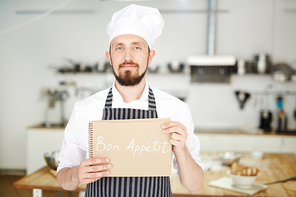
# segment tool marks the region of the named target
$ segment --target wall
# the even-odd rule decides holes
[[[62,58],[69,58],[92,65],[100,59],[104,59],[107,46],[106,26],[114,12],[131,2],[94,1],[94,12],[90,14],[52,14],[28,25],[0,36],[0,168],[24,169],[26,164],[26,127],[43,123],[47,106],[47,99],[41,96],[41,90],[46,87],[56,88],[61,80],[76,81],[79,87],[94,87],[100,89],[105,87],[104,83],[110,77],[103,75],[57,75],[48,67],[51,63],[58,66],[65,64]],[[237,89],[252,91],[265,90],[272,83],[274,90],[296,90],[295,83],[279,84],[273,81],[270,76],[232,76],[231,84],[190,84],[187,74],[175,75],[168,74],[166,64],[174,59],[181,61],[185,61],[188,55],[204,55],[206,51],[206,14],[202,12],[178,13],[162,12],[166,23],[162,35],[152,47],[157,51],[153,64],[161,66],[160,74],[148,74],[149,84],[173,93],[183,91],[188,92],[186,101],[191,108],[193,117],[196,127],[205,128],[213,128],[256,127],[259,122],[259,113],[249,103],[244,110],[239,110],[233,91]],[[217,23],[217,45],[216,54],[221,55],[233,55],[238,58],[252,60],[254,53],[265,52],[270,54],[274,62],[292,62],[296,57],[296,41],[295,36],[296,12],[288,13],[284,11],[290,1],[271,0],[219,0],[218,8],[227,12],[218,14]],[[37,14],[15,14],[20,1],[0,0],[0,31],[34,18]],[[207,1],[172,1],[132,2],[156,7],[162,10],[182,8],[184,10],[205,10],[207,6]],[[288,96],[285,101],[285,109],[289,115],[289,127],[296,128],[292,116],[292,108],[295,108],[295,98]],[[88,95],[88,94],[75,96],[75,87],[70,87],[71,98],[66,103],[66,117],[69,117],[74,102]],[[270,96],[269,101],[270,108],[276,113],[274,97]]]

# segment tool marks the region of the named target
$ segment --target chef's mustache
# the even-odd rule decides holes
[[[139,64],[136,63],[132,61],[128,61],[130,62],[124,62],[120,64],[119,63],[119,68],[120,68],[127,65],[133,65],[137,67],[138,68],[139,68]]]

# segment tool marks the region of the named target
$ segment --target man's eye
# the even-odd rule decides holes
[[[116,50],[122,50],[124,48],[120,47],[116,47]]]
[[[135,49],[139,50],[140,49],[142,48],[140,47],[135,47]]]

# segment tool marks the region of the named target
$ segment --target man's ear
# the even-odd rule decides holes
[[[150,65],[152,61],[153,57],[154,59],[155,54],[155,50],[150,50],[149,54],[149,58],[148,65]]]
[[[112,64],[112,62],[111,57],[109,51],[106,51],[106,56],[108,59],[111,66]]]

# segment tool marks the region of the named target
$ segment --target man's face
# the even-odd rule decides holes
[[[106,52],[106,55],[110,62],[112,66],[114,74],[116,78],[120,85],[127,86],[133,86],[139,84],[144,77],[148,66],[151,62],[154,56],[155,51],[149,49],[147,42],[142,38],[136,35],[132,35],[126,34],[128,35],[121,35],[116,37],[111,41],[110,46],[110,52]]]

